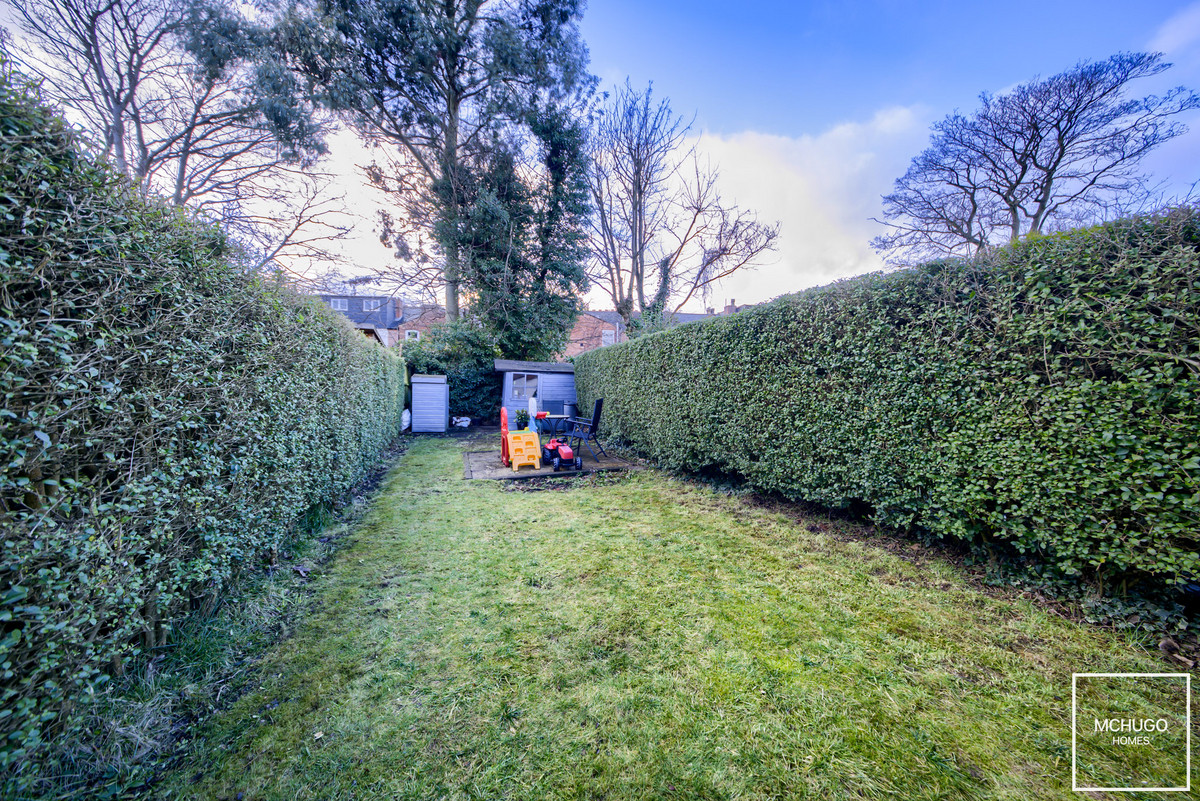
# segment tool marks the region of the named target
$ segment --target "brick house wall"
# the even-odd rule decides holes
[[[397,316],[400,317],[402,311],[402,319],[396,331],[397,340],[400,347],[410,338],[409,331],[418,332],[420,338],[424,338],[431,327],[437,324],[442,324],[446,322],[446,314],[444,308],[434,305],[406,306],[401,309],[397,300]]]
[[[584,311],[579,314],[566,346],[560,355],[563,360],[600,347],[606,344],[613,344],[626,341],[624,325],[617,313],[609,311]],[[607,331],[608,338],[604,337]]]

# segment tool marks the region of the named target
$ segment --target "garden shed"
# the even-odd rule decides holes
[[[411,378],[412,406],[412,432],[417,433],[444,433],[449,427],[449,388],[446,375],[415,374]]]
[[[516,412],[520,409],[528,409],[529,397],[536,391],[540,409],[554,414],[571,413],[577,401],[575,386],[574,365],[569,363],[516,361],[496,359],[495,370],[503,374],[501,403],[506,408],[510,421],[515,419]]]

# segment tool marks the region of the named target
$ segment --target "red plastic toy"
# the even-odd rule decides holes
[[[542,454],[542,462],[552,464],[555,473],[561,469],[568,470],[582,470],[582,457],[575,456],[567,441],[554,438],[543,445]]]
[[[510,459],[508,451],[508,418],[506,408],[502,406],[500,410],[501,430],[501,438],[502,442],[501,455],[503,465],[506,467],[510,466]]]

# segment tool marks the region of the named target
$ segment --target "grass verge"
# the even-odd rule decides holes
[[[390,476],[376,504],[313,583],[314,604],[295,634],[268,652],[249,691],[198,733],[192,755],[157,788],[162,797],[183,799],[584,798],[631,799],[907,798],[1071,798],[1071,672],[1156,672],[1167,670],[1135,636],[1098,631],[1051,615],[1030,601],[979,591],[950,564],[910,562],[865,543],[838,536],[837,521],[814,525],[651,472],[580,480],[567,492],[519,492],[498,481],[461,481],[461,451],[454,439],[419,439]],[[1134,757],[1100,754],[1086,769],[1124,775],[1144,768]]]

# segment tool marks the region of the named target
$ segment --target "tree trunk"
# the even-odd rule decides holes
[[[444,269],[446,322],[454,322],[460,318],[458,299],[460,278],[460,255],[457,245],[446,249],[446,263]]]
[[[115,106],[110,110],[112,115],[111,134],[115,168],[120,173],[129,177],[129,173],[125,150],[123,111],[120,107]]]
[[[191,135],[190,130],[185,138],[184,145],[177,160],[175,185],[172,197],[172,202],[177,206],[183,206],[185,203],[185,194],[188,162],[191,145]]]
[[[459,305],[458,301],[462,254],[457,240],[458,230],[457,155],[460,109],[456,74],[452,69],[447,76],[447,83],[450,88],[447,105],[447,118],[443,151],[442,173],[447,184],[443,200],[445,204],[444,213],[448,223],[446,227],[452,240],[444,243],[446,262],[444,267],[446,322],[456,322],[459,318]]]

